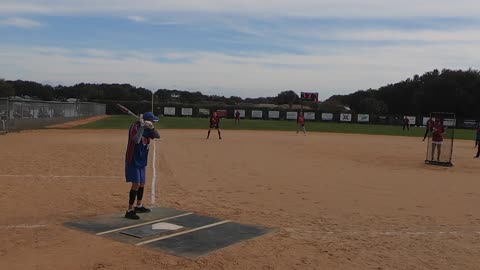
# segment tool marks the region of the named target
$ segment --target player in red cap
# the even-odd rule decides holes
[[[220,121],[220,119],[217,112],[213,112],[212,116],[210,118],[210,126],[208,131],[207,138],[205,139],[209,139],[210,133],[212,128],[216,129],[218,133],[219,139],[222,139],[219,125]]]

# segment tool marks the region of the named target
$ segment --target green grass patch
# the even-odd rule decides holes
[[[366,124],[359,124],[320,122],[308,122],[307,120],[306,125],[307,132],[327,132],[342,133],[363,134],[423,137],[425,129],[417,127],[410,128],[410,131],[403,131],[401,126],[380,125]],[[242,120],[239,125],[235,124],[233,119],[222,119],[220,123],[221,129],[230,130],[261,130],[284,131],[295,131],[297,128],[295,121],[277,120],[252,120],[248,119]],[[208,129],[209,125],[209,120],[205,118],[167,117],[161,117],[160,121],[154,125],[158,128],[163,129]],[[111,117],[87,124],[75,127],[81,129],[128,129],[134,120],[131,116],[116,115]],[[460,139],[475,140],[475,130],[455,129],[455,138]]]

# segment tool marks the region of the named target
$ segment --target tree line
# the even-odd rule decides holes
[[[440,71],[436,70],[424,73],[422,76],[417,75],[397,83],[384,86],[377,89],[360,90],[348,95],[335,95],[326,100],[332,102],[336,102],[347,105],[354,111],[379,115],[384,114],[399,114],[426,115],[431,112],[449,112],[454,113],[459,117],[480,117],[480,71],[471,69],[465,71],[444,69]]]
[[[480,84],[480,71],[471,69],[467,70],[453,70],[446,69],[427,72],[420,76],[416,75],[400,82],[384,86],[377,89],[360,90],[347,95],[334,95],[320,104],[306,103],[310,108],[317,109],[327,108],[333,112],[343,110],[343,106],[347,106],[354,112],[378,115],[387,114],[407,114],[418,115],[436,111],[451,112],[455,113],[460,117],[480,117],[480,111]],[[82,83],[71,86],[52,86],[35,82],[18,80],[13,81],[5,80],[0,80],[0,97],[13,96],[28,96],[44,100],[56,100],[63,101],[69,98],[74,98],[84,101],[99,102],[124,101],[135,102],[150,101],[152,97],[151,90],[126,84],[98,84]],[[282,91],[274,97],[243,98],[236,96],[229,97],[214,95],[206,95],[201,92],[192,92],[180,90],[159,89],[154,92],[157,102],[173,104],[215,104],[219,105],[256,104],[300,104],[300,98],[296,91],[290,90]]]

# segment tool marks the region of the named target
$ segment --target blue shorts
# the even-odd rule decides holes
[[[126,164],[125,168],[125,172],[126,182],[138,183],[143,184],[145,183],[145,179],[146,167],[139,167],[132,165],[130,165]]]

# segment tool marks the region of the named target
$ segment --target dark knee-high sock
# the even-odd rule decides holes
[[[211,131],[209,129],[207,136],[208,139]]]
[[[137,191],[137,201],[141,201],[143,199],[144,187],[139,187]]]
[[[129,205],[133,205],[135,201],[137,195],[137,191],[132,189],[130,190],[129,199]]]

